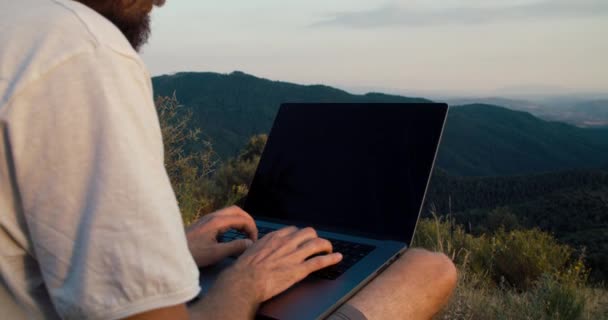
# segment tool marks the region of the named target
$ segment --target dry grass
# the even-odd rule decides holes
[[[487,280],[474,275],[465,275],[461,274],[458,285],[447,307],[433,319],[439,320],[492,319],[534,320],[541,319],[580,319],[584,320],[599,319],[608,319],[608,291],[604,289],[579,288],[569,292],[573,295],[565,294],[558,284],[554,283],[550,284],[551,290],[543,294],[539,288],[521,292],[512,289],[489,286]],[[563,303],[559,306],[550,305],[556,301]],[[572,306],[578,304],[581,308],[580,312]]]
[[[431,250],[444,252],[454,260],[459,269],[459,283],[448,305],[435,319],[506,319],[522,320],[551,319],[564,320],[587,319],[608,319],[608,291],[604,288],[590,288],[587,283],[588,270],[584,266],[582,258],[572,255],[572,251],[551,239],[549,235],[536,230],[514,231],[495,235],[475,237],[466,233],[452,222],[437,217],[431,219],[422,219],[417,230],[415,244]],[[511,283],[500,273],[510,274],[514,270],[521,273],[521,282]],[[559,267],[551,267],[557,263]]]

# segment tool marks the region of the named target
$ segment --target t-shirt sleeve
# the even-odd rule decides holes
[[[8,130],[19,192],[31,242],[50,297],[58,313],[65,319],[114,319],[185,302],[199,293],[198,270],[188,248],[179,209],[164,166],[162,140],[149,77],[140,60],[124,55],[101,46],[71,57],[45,73],[19,93],[9,105],[10,126]]]

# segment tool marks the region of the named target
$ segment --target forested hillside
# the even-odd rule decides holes
[[[437,164],[451,174],[472,176],[521,174],[568,169],[596,168],[608,165],[608,130],[594,129],[584,129],[560,123],[543,121],[529,114],[489,105],[471,105],[451,108]],[[341,90],[321,85],[306,86],[262,79],[236,71],[228,75],[212,73],[181,73],[174,75],[153,78],[156,95],[169,96],[175,93],[178,99],[192,115],[192,122],[213,142],[215,151],[224,159],[234,157],[253,134],[268,133],[280,104],[284,102],[430,102],[425,99],[394,96],[375,93],[363,95],[353,95]],[[203,145],[195,145],[188,148],[200,149]]]
[[[542,121],[528,113],[489,105],[468,105],[452,108],[448,119],[438,160],[438,166],[453,174],[477,176],[494,175],[510,175],[553,171],[566,169],[599,168],[605,164],[608,158],[608,129],[585,129],[562,123]]]

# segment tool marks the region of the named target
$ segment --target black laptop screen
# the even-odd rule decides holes
[[[442,104],[286,104],[280,108],[246,201],[245,210],[257,218],[262,218],[299,225],[354,233],[410,243],[420,210],[448,107]]]

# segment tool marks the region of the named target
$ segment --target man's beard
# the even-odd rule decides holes
[[[121,8],[115,5],[111,14],[105,15],[124,35],[136,51],[139,51],[142,45],[146,43],[150,35],[150,13],[143,13],[135,17],[131,16],[126,16]]]
[[[121,1],[115,0],[105,0],[101,2],[98,0],[74,0],[84,4],[95,10],[113,23],[124,35],[136,51],[139,51],[142,45],[146,43],[150,35],[150,12],[141,12],[135,16],[127,14],[126,13]],[[166,0],[151,0],[154,7],[161,7],[165,4]]]

